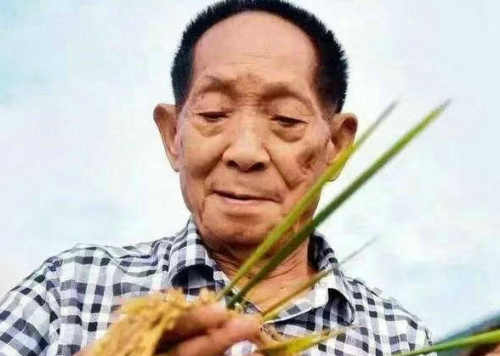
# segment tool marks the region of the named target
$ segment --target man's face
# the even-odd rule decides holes
[[[161,129],[165,140],[166,130],[173,138],[167,146],[167,152],[175,169],[179,171],[183,196],[205,241],[213,247],[228,246],[249,246],[258,244],[269,230],[281,220],[312,184],[338,152],[333,135],[333,119],[325,118],[313,81],[317,58],[312,42],[299,28],[280,18],[263,12],[246,12],[220,22],[205,33],[195,47],[193,74],[190,90],[182,111],[177,115],[175,129]]]

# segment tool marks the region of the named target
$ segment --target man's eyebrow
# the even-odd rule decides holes
[[[294,88],[289,82],[275,82],[266,84],[263,96],[263,100],[271,100],[276,98],[287,97],[292,97],[297,99],[306,106],[308,110],[313,111],[313,106],[311,101],[308,97],[298,90]]]
[[[214,91],[224,91],[233,94],[235,90],[234,85],[236,81],[235,79],[223,78],[211,75],[208,75],[203,78],[202,85],[201,83],[194,93],[197,95],[204,93]]]
[[[311,100],[299,90],[294,88],[292,82],[286,81],[279,81],[277,82],[271,82],[264,85],[264,89],[261,97],[261,101],[265,101],[285,97],[292,97],[297,99],[306,106],[308,110],[313,111],[313,106]],[[213,91],[220,91],[228,93],[231,96],[237,96],[237,86],[238,78],[225,78],[212,75],[208,75],[203,78],[202,82],[195,91],[195,95]]]

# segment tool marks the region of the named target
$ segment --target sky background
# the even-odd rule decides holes
[[[321,204],[329,200],[401,134],[435,106],[450,97],[453,103],[438,121],[341,208],[321,228],[341,258],[376,236],[378,241],[345,267],[348,276],[358,277],[396,299],[428,325],[437,339],[500,310],[500,221],[498,211],[500,174],[497,137],[500,130],[498,95],[500,52],[498,44],[500,1],[410,1],[312,0],[295,2],[317,14],[332,29],[345,48],[350,62],[350,86],[345,109],[358,114],[361,131],[394,99],[402,101],[393,114],[354,157],[339,180],[325,189]],[[188,214],[181,197],[177,176],[170,170],[151,113],[157,102],[172,102],[169,68],[184,26],[194,14],[212,1],[59,1],[55,0],[29,1],[3,0],[0,4],[0,150],[2,157],[0,220],[2,247],[0,251],[0,295],[5,293],[49,257],[82,242],[115,245],[154,240],[182,229]]]

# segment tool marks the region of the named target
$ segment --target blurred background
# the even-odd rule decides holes
[[[400,99],[399,107],[351,161],[341,177],[324,190],[322,205],[330,199],[409,127],[448,97],[454,101],[444,115],[341,208],[322,228],[340,259],[376,236],[378,241],[345,266],[346,273],[399,300],[408,310],[422,318],[437,340],[500,312],[500,248],[498,211],[500,174],[497,135],[500,131],[498,95],[500,52],[498,48],[500,1],[409,1],[314,0],[294,2],[318,15],[334,32],[344,46],[350,62],[350,85],[345,110],[357,113],[362,131],[393,99]],[[151,113],[157,102],[174,102],[168,72],[183,28],[200,9],[215,1],[59,1],[55,0],[29,1],[3,0],[0,4],[0,150],[2,158],[0,213],[0,295],[5,293],[49,257],[80,243],[123,245],[169,236],[182,228],[188,216],[181,197],[177,176],[170,170]]]

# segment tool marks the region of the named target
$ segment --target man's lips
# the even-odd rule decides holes
[[[244,202],[246,201],[250,202],[251,201],[276,201],[274,198],[266,195],[251,193],[236,192],[227,190],[213,190],[214,193],[224,198],[240,201]]]

